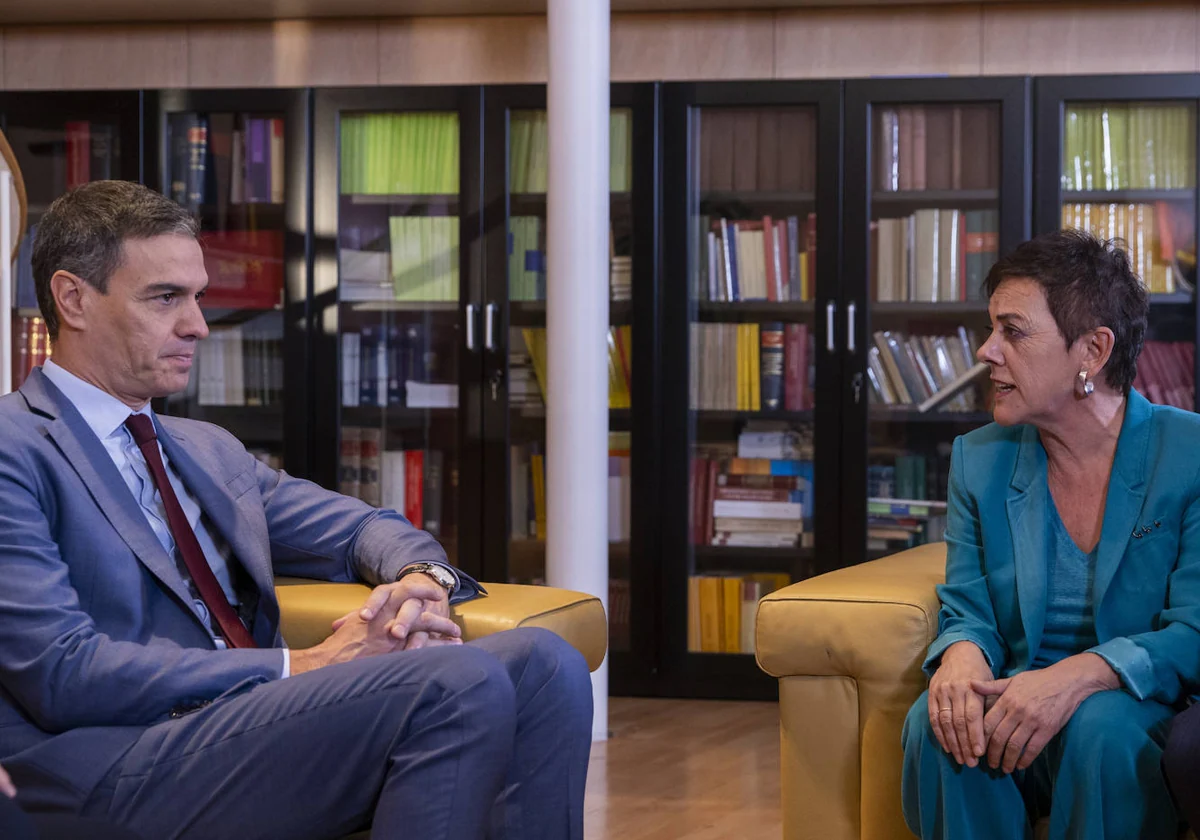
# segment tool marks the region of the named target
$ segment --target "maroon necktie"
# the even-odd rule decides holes
[[[144,414],[132,414],[126,419],[125,424],[142,453],[161,497],[167,516],[169,527],[189,573],[210,614],[215,617],[228,646],[234,648],[255,648],[257,645],[231,605],[207,561],[167,476],[159,450],[156,433],[152,419]]]

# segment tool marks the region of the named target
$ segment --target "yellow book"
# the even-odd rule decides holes
[[[750,390],[750,396],[749,411],[761,411],[761,364],[760,360],[761,346],[760,325],[755,323],[747,325],[749,366],[748,372],[751,385]]]
[[[546,494],[544,464],[544,455],[534,453],[531,457],[531,470],[534,493],[536,533],[537,539],[545,541],[546,537]]]
[[[721,578],[710,576],[700,576],[698,585],[700,597],[700,648],[703,653],[721,653],[723,643],[722,620],[722,599],[723,589]]]
[[[696,576],[689,576],[688,583],[688,652],[698,652],[702,650],[701,639],[700,577]]]
[[[546,341],[544,328],[522,328],[522,333],[542,396],[543,402],[547,402],[547,373],[545,367],[545,351]]]
[[[729,653],[741,653],[741,621],[743,580],[739,577],[725,577],[720,579],[722,584],[722,652]]]

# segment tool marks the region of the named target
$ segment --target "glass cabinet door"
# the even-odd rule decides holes
[[[453,111],[342,112],[340,119],[340,175],[337,236],[341,403],[339,490],[374,505],[394,509],[441,541],[453,563],[457,556],[456,496],[458,469],[459,353],[461,334],[459,115]]]
[[[477,476],[478,468],[464,454],[471,424],[471,388],[479,374],[466,372],[477,353],[474,335],[463,332],[471,285],[464,254],[477,237],[463,232],[479,222],[478,208],[469,202],[471,178],[467,117],[471,113],[457,89],[414,91],[383,89],[317,91],[314,132],[314,306],[315,372],[318,385],[315,462],[318,479],[372,505],[392,509],[439,540],[451,561],[473,575],[479,572],[476,544],[464,541],[478,538],[477,513],[463,493],[480,495],[474,479],[462,481],[463,469]]]
[[[14,390],[19,388],[32,369],[44,363],[51,355],[49,336],[38,306],[31,265],[32,245],[39,221],[53,200],[73,188],[91,181],[109,179],[140,180],[139,140],[140,100],[137,92],[91,92],[87,94],[42,92],[0,94],[0,119],[22,173],[28,200],[28,225],[19,249],[13,277],[12,380]]]
[[[509,483],[508,580],[523,583],[544,583],[546,570],[546,402],[553,397],[547,392],[546,277],[546,206],[548,134],[547,115],[543,108],[507,108],[507,246],[508,354],[507,363]],[[609,609],[610,643],[613,652],[629,650],[631,623],[631,575],[633,426],[632,417],[634,193],[632,147],[634,108],[617,106],[611,109],[610,132],[609,326],[607,335],[610,432],[608,456],[609,470],[607,511],[610,567]]]
[[[1069,101],[1064,103],[1062,125],[1061,227],[1088,231],[1102,238],[1119,240],[1127,251],[1135,273],[1142,280],[1151,300],[1150,330],[1140,355],[1134,387],[1152,402],[1195,410],[1195,306],[1197,202],[1196,189],[1196,102],[1143,100],[1127,101]]]
[[[248,107],[234,95],[173,91],[158,94],[160,151],[158,180],[165,195],[190,210],[197,218],[210,286],[201,302],[209,328],[209,337],[199,343],[187,390],[166,398],[165,412],[215,423],[234,433],[252,453],[270,466],[303,474],[303,466],[292,457],[285,463],[285,398],[298,414],[303,408],[297,394],[288,394],[285,368],[301,363],[302,355],[289,350],[285,326],[288,212],[293,205],[303,205],[303,195],[288,181],[294,167],[288,163],[295,113],[289,113],[289,101],[299,95],[282,93]]]
[[[983,80],[870,80],[847,84],[846,286],[843,292],[847,331],[843,348],[850,363],[842,392],[846,415],[846,451],[856,477],[844,485],[843,563],[877,558],[944,538],[950,453],[955,437],[991,422],[990,378],[975,354],[990,332],[984,281],[996,259],[1029,235],[1024,130],[1028,94],[1025,79]]]

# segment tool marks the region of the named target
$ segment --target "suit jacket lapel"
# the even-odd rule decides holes
[[[1098,634],[1103,638],[1101,609],[1105,595],[1117,571],[1138,521],[1146,492],[1145,480],[1146,458],[1150,438],[1152,412],[1149,402],[1137,392],[1131,390],[1128,400],[1110,476],[1098,553],[1093,593]]]
[[[42,373],[36,368],[19,390],[32,409],[51,419],[46,428],[46,433],[63,454],[66,460],[78,475],[102,512],[136,557],[186,608],[188,613],[194,615],[191,596],[181,575],[148,523],[144,513],[123,479],[104,446],[74,407]]]
[[[1022,438],[1006,504],[1013,548],[1019,607],[1028,650],[1029,665],[1036,656],[1044,628],[1047,596],[1049,544],[1047,515],[1050,499],[1046,477],[1046,457],[1035,427],[1027,426]]]
[[[217,528],[232,550],[234,556],[248,573],[261,593],[266,593],[269,597],[260,605],[266,607],[271,625],[270,632],[278,625],[278,617],[267,604],[274,604],[272,571],[269,557],[264,555],[259,544],[244,529],[237,526],[241,519],[234,499],[222,484],[215,480],[188,452],[188,441],[185,435],[177,431],[168,431],[156,422],[160,441],[168,457],[188,488],[195,496],[203,512],[207,515],[210,526]],[[259,621],[255,627],[256,631],[265,630]],[[265,644],[272,644],[269,637]]]

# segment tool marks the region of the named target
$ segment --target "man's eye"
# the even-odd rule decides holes
[[[170,293],[165,293],[159,296],[160,300],[165,303],[172,303],[176,296],[176,294],[172,292]]]
[[[194,299],[198,302],[203,298],[204,298],[206,294],[206,289],[201,291],[197,292]]]

